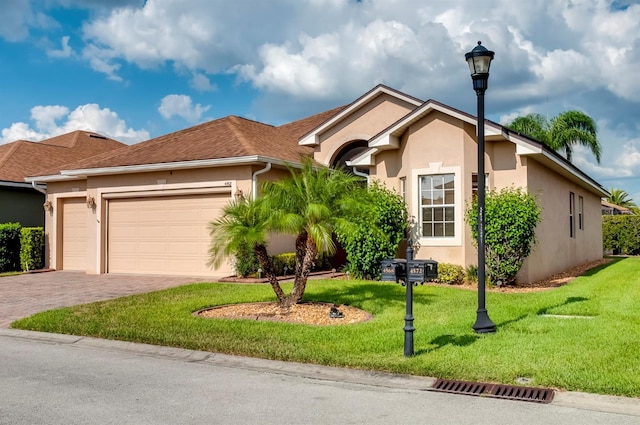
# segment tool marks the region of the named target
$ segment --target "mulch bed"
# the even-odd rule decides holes
[[[220,306],[193,313],[199,317],[214,318],[277,321],[315,325],[340,325],[358,323],[372,319],[372,315],[366,311],[347,305],[334,305],[343,317],[337,318],[330,318],[330,312],[334,304],[311,302],[296,304],[286,309],[281,308],[277,302],[268,303],[249,303]]]

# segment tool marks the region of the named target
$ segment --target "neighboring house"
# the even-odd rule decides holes
[[[255,193],[261,181],[287,177],[286,164],[298,164],[305,155],[326,166],[349,165],[358,174],[366,174],[403,194],[419,231],[417,257],[466,266],[477,263],[477,254],[463,213],[477,183],[476,117],[434,101],[425,102],[381,84],[346,106],[277,127],[232,116],[212,121],[74,164],[57,172],[32,178],[28,181],[48,184],[48,199],[54,207],[47,219],[48,267],[97,273],[152,273],[219,276],[231,274],[230,263],[214,271],[206,266],[210,241],[207,225],[235,195]],[[518,276],[520,283],[527,283],[602,257],[602,237],[600,199],[608,194],[602,186],[557,154],[533,139],[518,135],[495,123],[486,120],[486,179],[489,189],[519,186],[536,195],[542,208],[542,220],[537,229],[537,245]],[[293,249],[278,238],[269,247],[272,253]]]
[[[38,142],[33,142],[22,140],[0,145],[0,223],[13,222],[19,222],[25,227],[44,226],[45,214],[43,207],[45,200],[45,186],[25,182],[26,177],[41,173],[67,163],[126,146],[121,143],[92,132],[82,131],[76,131]]]
[[[634,213],[627,208],[601,200],[602,211],[602,215],[630,215]]]

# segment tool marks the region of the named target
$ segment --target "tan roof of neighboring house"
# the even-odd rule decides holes
[[[629,209],[625,207],[621,206],[608,202],[604,200],[601,200],[601,205],[608,208],[615,209],[622,212],[630,212],[630,209]]]
[[[38,142],[20,140],[6,144],[0,146],[0,181],[23,182],[26,177],[40,174],[45,171],[85,158],[124,147],[126,145],[115,140],[107,138],[96,133],[78,130]]]
[[[252,156],[263,156],[290,162],[300,163],[302,156],[313,153],[313,148],[298,145],[298,138],[340,111],[344,107],[340,107],[297,121],[277,127],[235,116],[229,116],[201,124],[129,146],[121,151],[108,153],[70,164],[54,172],[44,173],[39,175],[52,175],[62,170],[78,170],[179,162]]]

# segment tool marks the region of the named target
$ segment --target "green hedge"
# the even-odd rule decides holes
[[[18,223],[5,223],[0,225],[0,272],[20,271],[20,245],[21,225]]]
[[[44,229],[41,227],[26,227],[21,229],[20,247],[20,261],[22,270],[26,271],[42,269],[44,266]]]
[[[438,263],[438,275],[437,282],[441,283],[450,284],[460,284],[464,283],[466,275],[463,267],[459,265],[446,263]]]
[[[616,215],[614,216],[603,216],[603,249],[614,254],[633,255],[640,255],[640,215]]]

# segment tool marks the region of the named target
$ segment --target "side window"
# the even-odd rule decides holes
[[[578,227],[580,230],[584,230],[584,216],[583,212],[584,204],[584,200],[582,196],[579,196],[578,201]]]
[[[569,232],[570,238],[575,238],[575,194],[572,192],[570,192],[569,197]]]

